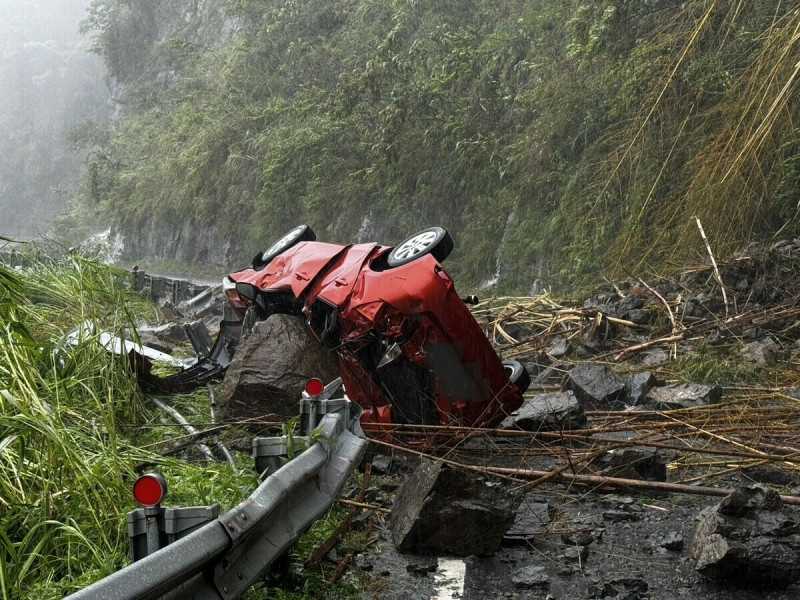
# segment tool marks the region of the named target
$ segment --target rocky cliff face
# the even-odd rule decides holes
[[[245,258],[246,252],[242,249],[236,249],[235,245],[221,235],[214,226],[204,226],[196,223],[192,220],[187,220],[181,223],[161,223],[151,222],[135,229],[123,232],[124,248],[122,260],[137,262],[147,259],[165,262],[176,262],[196,265],[201,268],[224,271],[244,264],[249,259]],[[258,252],[252,251],[253,256]]]

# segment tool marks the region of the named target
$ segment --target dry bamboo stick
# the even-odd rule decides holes
[[[567,474],[562,472],[550,479],[556,483],[601,487],[617,487],[698,495],[721,497],[728,496],[734,489],[687,485],[683,484],[591,475]],[[529,478],[541,478],[549,476],[550,472],[546,471],[497,467],[480,467],[461,463],[447,459],[439,458],[417,451],[378,440],[370,440],[370,442],[399,451],[415,455],[458,468],[470,471],[517,481]],[[800,505],[800,497],[781,495],[781,499],[785,504]]]

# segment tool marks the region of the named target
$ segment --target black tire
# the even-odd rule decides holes
[[[517,360],[507,360],[503,361],[503,365],[509,377],[510,382],[520,389],[521,393],[525,394],[531,383],[531,378],[525,366]]]
[[[387,264],[388,268],[398,267],[410,263],[422,256],[430,254],[440,262],[444,261],[453,249],[454,245],[453,241],[447,230],[441,227],[435,226],[421,231],[403,241],[390,251],[387,258]]]
[[[257,270],[262,268],[272,260],[276,256],[302,241],[312,241],[316,240],[316,236],[312,229],[307,225],[300,225],[291,230],[265,251],[260,253],[254,257],[252,264],[253,268]]]

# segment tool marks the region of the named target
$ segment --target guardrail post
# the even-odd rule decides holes
[[[161,548],[160,539],[160,530],[158,521],[161,516],[163,511],[160,507],[152,507],[144,509],[146,525],[147,554],[149,555],[154,553]]]

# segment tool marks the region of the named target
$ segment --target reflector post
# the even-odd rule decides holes
[[[306,384],[305,390],[308,395],[313,397],[318,396],[324,391],[324,385],[322,381],[318,378],[311,378]]]
[[[136,501],[144,507],[157,507],[167,494],[167,484],[165,480],[161,475],[153,473],[149,473],[140,477],[134,482],[133,489],[133,494]]]

